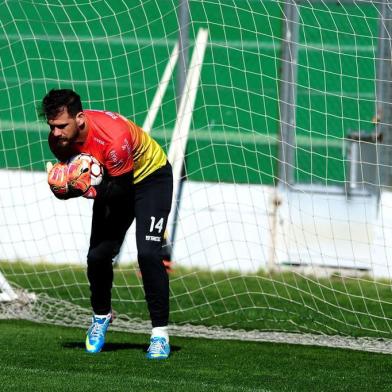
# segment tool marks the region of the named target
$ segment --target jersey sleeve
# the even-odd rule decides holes
[[[110,144],[106,149],[105,154],[105,165],[106,171],[109,176],[118,176],[132,171],[134,167],[134,162],[133,160],[131,136],[130,132],[127,129],[125,132],[121,132],[119,136],[112,140]]]

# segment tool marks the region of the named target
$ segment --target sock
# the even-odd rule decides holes
[[[108,314],[102,315],[95,314],[95,318],[101,318],[99,319],[104,318],[108,318],[106,317],[111,316],[111,315],[110,311]]]
[[[151,338],[156,337],[163,337],[166,339],[167,343],[169,343],[168,328],[168,326],[163,326],[165,327],[158,327],[152,328]]]

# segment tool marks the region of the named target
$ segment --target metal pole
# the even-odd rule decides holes
[[[179,110],[179,106],[181,101],[181,97],[183,93],[186,79],[188,66],[189,48],[189,23],[190,19],[189,10],[189,4],[188,0],[179,0],[178,22],[179,24],[179,56],[177,74],[177,89],[176,93],[177,101],[177,111]]]
[[[282,67],[279,100],[280,120],[279,164],[278,171],[279,186],[285,188],[289,185],[294,183],[295,151],[296,109],[296,93],[298,48],[299,14],[295,0],[290,0],[285,3],[284,13],[285,21],[283,30],[282,57]],[[276,268],[276,259],[278,216],[278,209],[280,208],[282,201],[278,193],[277,186],[275,188],[270,201],[271,208],[270,217],[270,240],[271,246],[267,262],[267,269],[272,273]]]
[[[188,0],[179,0],[178,21],[179,28],[178,47],[178,56],[179,54],[177,69],[176,102],[176,107],[177,115],[176,124],[179,120],[177,116],[181,115],[180,110],[181,102],[183,101],[188,69],[189,47],[189,25],[190,19],[189,8],[189,4]],[[170,264],[174,245],[174,241],[177,223],[178,214],[181,197],[184,170],[184,166],[181,173],[182,179],[179,181],[177,198],[178,204],[174,203],[169,219],[172,223],[168,223],[168,228],[165,235],[162,251],[163,257],[166,262]]]
[[[279,177],[280,185],[286,186],[294,183],[294,165],[295,157],[294,153],[295,145],[296,114],[297,72],[299,24],[298,25],[299,16],[296,1],[290,0],[285,3],[284,13],[285,21],[283,34],[282,55],[282,68],[279,103],[280,115],[280,137],[279,160]]]
[[[357,188],[358,178],[358,166],[360,158],[359,155],[360,155],[359,150],[359,142],[353,141],[351,144],[350,148],[349,159],[350,166],[349,179],[349,191],[353,190]]]
[[[380,7],[379,30],[378,48],[377,53],[376,98],[376,116],[377,124],[376,128],[377,132],[381,133],[383,137],[383,144],[378,146],[377,151],[378,156],[377,159],[380,169],[379,168],[380,185],[388,186],[392,185],[392,153],[391,149],[392,141],[392,71],[391,63],[392,57],[391,39],[392,35],[392,11],[390,1],[383,1]]]

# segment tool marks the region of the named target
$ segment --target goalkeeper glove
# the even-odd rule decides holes
[[[82,196],[86,198],[95,198],[97,192],[94,186],[91,185],[91,163],[84,159],[77,159],[68,164],[68,170],[68,183],[67,183],[69,191],[72,197]]]
[[[60,162],[53,165],[51,162],[47,162],[48,183],[51,190],[55,196],[59,199],[65,200],[69,198],[68,191],[68,178],[67,171],[68,173],[68,168],[66,164]]]

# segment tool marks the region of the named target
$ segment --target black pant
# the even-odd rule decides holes
[[[168,324],[169,312],[169,279],[162,258],[162,242],[171,206],[173,182],[171,166],[167,164],[135,185],[131,199],[123,203],[116,203],[112,205],[98,201],[94,201],[90,246],[87,258],[88,267],[87,273],[90,284],[91,296],[91,304],[95,314],[108,314],[111,309],[111,293],[113,278],[113,258],[118,254],[126,233],[135,218],[136,218],[136,241],[138,253],[138,261],[142,276],[146,299],[153,327],[164,326]]]

